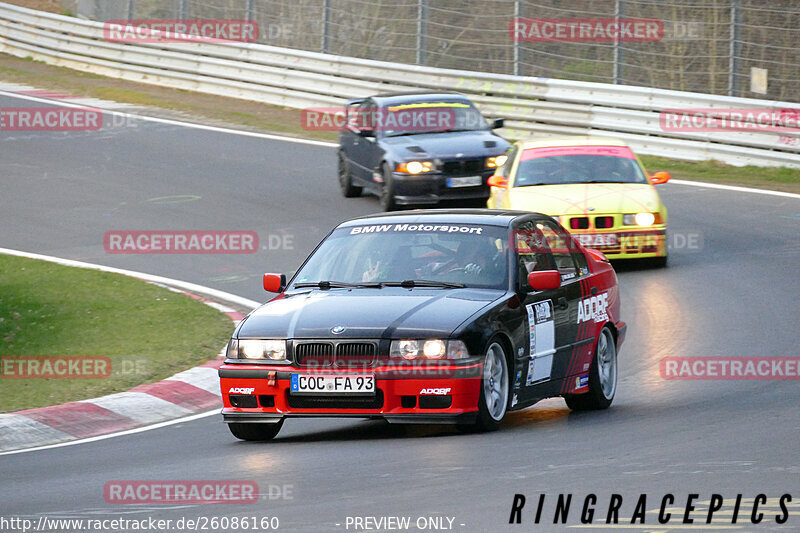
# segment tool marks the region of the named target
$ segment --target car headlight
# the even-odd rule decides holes
[[[659,221],[660,223],[660,215],[646,212],[634,214],[627,214],[623,215],[623,225],[629,225],[650,226]]]
[[[277,361],[286,361],[286,355],[287,353],[285,340],[249,339],[232,339],[229,345],[228,352],[228,357],[232,358]]]
[[[399,163],[396,168],[396,172],[400,173],[417,174],[428,172],[431,172],[433,169],[433,161],[409,161],[411,162]]]
[[[504,165],[508,158],[505,154],[497,156],[486,158],[486,168],[498,168]]]
[[[392,340],[390,351],[390,357],[400,357],[407,360],[413,360],[419,358],[438,360],[441,359],[460,359],[469,357],[469,354],[463,341],[455,340],[446,341],[439,339],[430,339],[424,340],[412,339]]]

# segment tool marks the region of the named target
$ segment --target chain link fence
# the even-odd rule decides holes
[[[370,59],[485,72],[634,85],[733,96],[764,98],[800,102],[800,3],[796,0],[572,0],[354,0],[64,0],[64,6],[83,17],[101,21],[113,19],[245,19],[258,21],[262,44]],[[655,42],[523,42],[513,38],[513,20],[524,19],[656,19],[664,30]]]

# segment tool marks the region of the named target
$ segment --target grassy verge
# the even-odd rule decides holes
[[[0,54],[0,80],[28,85],[69,94],[110,100],[149,107],[154,115],[181,117],[215,124],[334,142],[338,138],[335,132],[306,131],[302,127],[300,111],[214,95],[208,95],[119,80],[52,66],[43,63]],[[758,167],[754,166],[736,167],[714,161],[690,162],[645,155],[643,161],[650,172],[667,171],[675,178],[786,191],[800,193],[800,169]]]
[[[36,260],[0,255],[0,409],[0,413],[58,404],[127,390],[139,384],[157,381],[215,357],[232,332],[232,324],[227,316],[201,303],[163,288],[121,275],[63,266]],[[17,370],[6,366],[5,357],[16,356],[106,356],[111,360],[110,375],[103,379],[9,379],[9,372],[19,375]]]

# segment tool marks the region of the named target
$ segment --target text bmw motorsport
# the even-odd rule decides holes
[[[379,418],[402,423],[448,423],[480,430],[496,430],[507,411],[525,408],[544,398],[562,396],[571,409],[605,409],[613,402],[617,381],[617,350],[624,340],[626,325],[620,319],[619,291],[614,270],[602,254],[582,247],[552,217],[526,212],[457,209],[374,215],[339,224],[320,244],[288,283],[282,274],[265,274],[264,288],[279,295],[249,314],[236,328],[219,372],[224,406],[222,414],[234,436],[248,441],[273,439],[286,418],[320,416]]]

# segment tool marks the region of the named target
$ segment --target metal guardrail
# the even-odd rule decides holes
[[[412,90],[457,90],[470,96],[486,115],[507,117],[503,135],[511,139],[559,135],[608,135],[623,139],[640,153],[689,160],[713,159],[734,165],[787,166],[800,168],[800,128],[792,131],[664,131],[660,125],[660,112],[669,109],[700,108],[729,109],[788,109],[800,114],[800,105],[785,102],[739,98],[628,86],[439,69],[374,61],[246,43],[116,43],[105,40],[102,23],[45,13],[0,3],[0,52],[121,79],[238,98],[293,108],[340,105],[347,99],[389,91]]]

